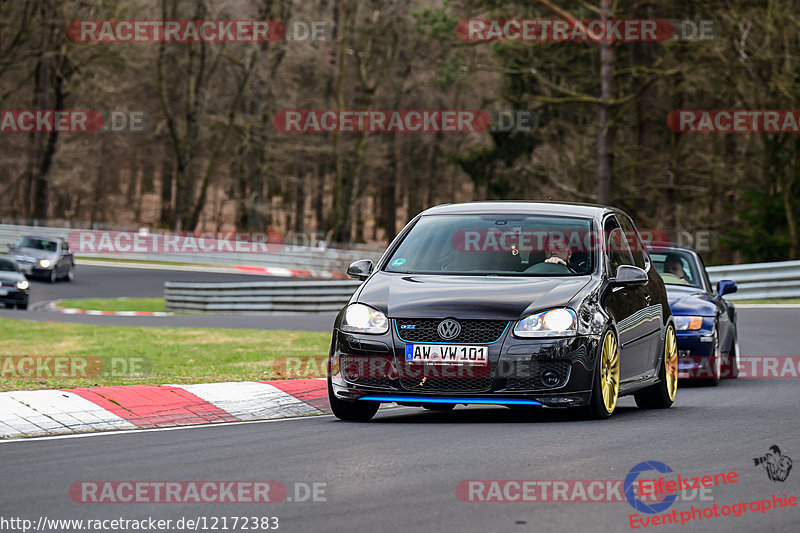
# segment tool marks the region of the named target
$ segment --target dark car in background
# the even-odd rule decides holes
[[[620,396],[633,394],[639,408],[669,408],[677,394],[677,351],[674,328],[664,284],[644,250],[631,218],[617,209],[594,205],[523,202],[479,202],[438,206],[417,215],[394,240],[376,266],[369,260],[356,261],[346,273],[364,281],[335,320],[329,363],[328,390],[333,412],[339,419],[365,421],[375,415],[382,401],[446,411],[459,404],[582,408],[589,417],[600,419],[610,417]]]
[[[24,236],[17,240],[15,244],[9,246],[9,253],[18,263],[21,271],[27,276],[35,278],[42,278],[54,283],[60,279],[73,280],[75,271],[74,258],[67,242],[61,238],[52,238],[33,236]]]
[[[29,283],[23,273],[21,272],[17,263],[12,257],[5,255],[0,255],[0,303],[7,308],[11,308],[15,306],[19,309],[27,309],[29,300]]]
[[[657,270],[664,280],[675,322],[679,357],[679,377],[694,380],[711,385],[717,385],[721,377],[736,378],[738,374],[736,362],[739,354],[735,306],[722,296],[738,291],[736,284],[733,280],[720,280],[714,289],[709,279],[703,260],[697,252],[688,248],[667,244],[654,243],[649,245],[650,255]]]

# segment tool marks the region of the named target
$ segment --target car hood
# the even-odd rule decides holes
[[[390,317],[437,318],[445,317],[517,320],[536,310],[566,305],[590,280],[591,276],[561,277],[516,277],[429,275],[412,275],[378,272],[368,280],[355,301],[367,304],[380,310]]]
[[[36,260],[46,259],[50,259],[52,261],[56,258],[57,254],[53,252],[31,248],[18,248],[9,253],[14,257],[22,259],[23,258],[32,258]]]
[[[667,293],[670,307],[674,315],[716,316],[716,305],[711,295],[695,287],[682,287],[674,285],[666,285]]]
[[[26,279],[22,273],[18,272],[0,271],[0,281],[15,281],[13,282],[20,281]]]

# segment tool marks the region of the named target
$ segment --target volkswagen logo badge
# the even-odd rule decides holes
[[[438,326],[437,331],[440,337],[445,340],[450,340],[458,337],[461,332],[461,325],[456,320],[450,319],[444,319]]]

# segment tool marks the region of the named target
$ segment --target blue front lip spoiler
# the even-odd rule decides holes
[[[518,405],[541,406],[542,404],[534,400],[507,398],[491,398],[469,397],[428,397],[406,396],[394,396],[368,395],[357,399],[362,400],[384,402],[434,403],[455,404],[481,404],[504,405]]]

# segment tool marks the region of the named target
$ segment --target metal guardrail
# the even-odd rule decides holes
[[[737,282],[738,292],[724,297],[731,300],[793,298],[800,298],[800,261],[788,261],[784,262],[762,263],[725,266],[716,266],[706,268],[713,284],[722,279],[731,279]]]
[[[297,246],[288,243],[282,250],[268,253],[244,253],[226,252],[204,253],[75,253],[81,257],[94,257],[112,259],[127,259],[160,262],[172,262],[214,265],[237,265],[271,268],[281,268],[306,271],[313,277],[330,277],[331,273],[343,273],[349,264],[360,259],[370,259],[377,261],[381,254],[373,249],[356,250],[327,247]],[[52,238],[67,238],[77,228],[68,228],[36,227],[0,224],[0,253],[5,252],[8,245],[12,244],[24,235],[35,235]]]
[[[264,283],[230,284],[212,284],[201,287],[188,288],[168,287],[168,307],[171,299],[183,308],[173,310],[208,311],[319,312],[338,311],[358,285],[358,282],[302,282],[303,287],[291,287],[294,283],[278,283],[283,293],[274,288],[256,287]],[[365,258],[377,261],[381,254],[371,249],[355,250],[335,248],[311,248],[299,249],[288,245],[284,251],[270,253],[218,253],[174,254],[156,253],[80,254],[81,256],[204,264],[260,266],[270,268],[278,267],[307,271],[314,277],[329,277],[331,273],[343,273],[351,262]],[[800,261],[780,262],[708,267],[708,273],[713,283],[721,279],[731,279],[737,282],[738,292],[727,296],[729,300],[792,298],[800,298]],[[0,224],[0,252],[23,235],[36,235],[66,238],[77,229]],[[173,291],[182,291],[188,294],[179,294]],[[238,286],[232,289],[227,286]]]
[[[223,313],[242,312],[272,314],[317,313],[338,312],[347,302],[361,282],[355,281],[307,281],[300,282],[194,283],[172,282],[165,283],[165,310],[176,312],[208,312]]]
[[[169,282],[165,285],[166,311],[223,312],[294,313],[337,312],[344,306],[360,283],[355,281],[321,281],[311,282],[199,283],[179,283]],[[800,261],[709,267],[709,276],[714,283],[722,279],[732,279],[737,282],[738,292],[725,297],[732,300],[800,297]]]

